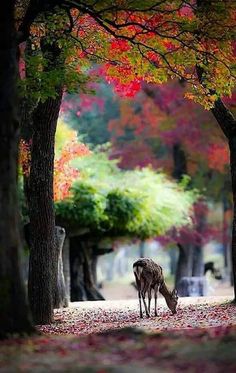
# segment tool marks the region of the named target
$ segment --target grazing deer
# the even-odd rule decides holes
[[[139,299],[140,313],[140,317],[143,317],[141,301],[141,296],[143,301],[147,317],[150,317],[150,309],[152,293],[152,290],[154,290],[155,307],[155,316],[157,316],[157,296],[159,291],[163,295],[166,301],[168,308],[173,312],[171,313],[175,315],[178,301],[177,290],[170,291],[167,287],[165,283],[163,274],[162,267],[157,264],[151,259],[145,258],[136,261],[133,265],[133,269],[137,286]],[[148,293],[148,308],[145,299],[146,293]]]

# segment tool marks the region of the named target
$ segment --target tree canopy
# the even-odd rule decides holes
[[[195,191],[186,191],[184,187],[170,180],[161,173],[157,173],[148,168],[140,170],[128,171],[122,171],[116,166],[115,162],[108,159],[105,152],[94,153],[94,154],[80,158],[74,161],[74,165],[80,170],[80,179],[73,184],[71,195],[63,200],[56,202],[56,215],[70,231],[82,228],[88,228],[90,231],[99,236],[131,236],[143,239],[166,233],[169,229],[174,227],[178,228],[184,225],[191,224],[191,208],[196,196]]]

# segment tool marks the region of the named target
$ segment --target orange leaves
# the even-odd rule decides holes
[[[73,183],[79,176],[79,171],[70,165],[70,161],[78,157],[84,156],[90,153],[90,152],[87,146],[81,143],[79,143],[75,132],[74,137],[69,141],[65,145],[62,149],[60,156],[55,160],[54,165],[54,201],[62,200],[66,198],[70,195],[70,189]]]
[[[54,163],[54,200],[57,201],[66,198],[70,195],[70,189],[73,182],[77,179],[79,175],[79,171],[70,165],[70,162],[74,159],[78,157],[84,156],[90,153],[88,147],[84,144],[78,142],[77,136],[75,132],[71,138],[64,146],[61,151],[60,156],[56,159]],[[22,168],[23,175],[29,178],[30,172],[31,153],[30,152],[31,144],[21,139],[20,143],[19,154],[19,163]]]

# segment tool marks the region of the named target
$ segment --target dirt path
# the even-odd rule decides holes
[[[0,343],[0,373],[22,372],[27,373],[64,372],[105,373],[151,373],[157,372],[218,373],[234,373],[236,369],[236,357],[235,353],[236,337],[236,306],[229,303],[230,297],[210,297],[206,298],[181,298],[177,315],[171,316],[162,298],[158,301],[159,316],[155,317],[140,319],[138,315],[138,300],[130,300],[95,302],[83,302],[73,303],[70,308],[55,311],[56,324],[38,327],[44,335],[27,338],[17,338],[6,341]]]
[[[158,299],[158,306],[159,316],[155,317],[139,319],[139,311],[138,300],[121,300],[89,302],[75,302],[71,304],[70,308],[57,310],[55,313],[57,322],[53,325],[49,327],[46,326],[39,328],[43,331],[52,334],[66,334],[85,335],[125,327],[136,327],[153,332],[174,329],[186,329],[211,327],[236,325],[236,313],[235,306],[228,303],[233,299],[230,297],[197,297],[195,298],[180,298],[177,314],[173,316],[166,305],[164,299]]]

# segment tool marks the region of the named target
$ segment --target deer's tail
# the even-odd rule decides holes
[[[134,266],[133,267],[133,271],[135,275],[136,275],[138,280],[140,281],[142,272],[143,271],[143,267],[138,265]]]

